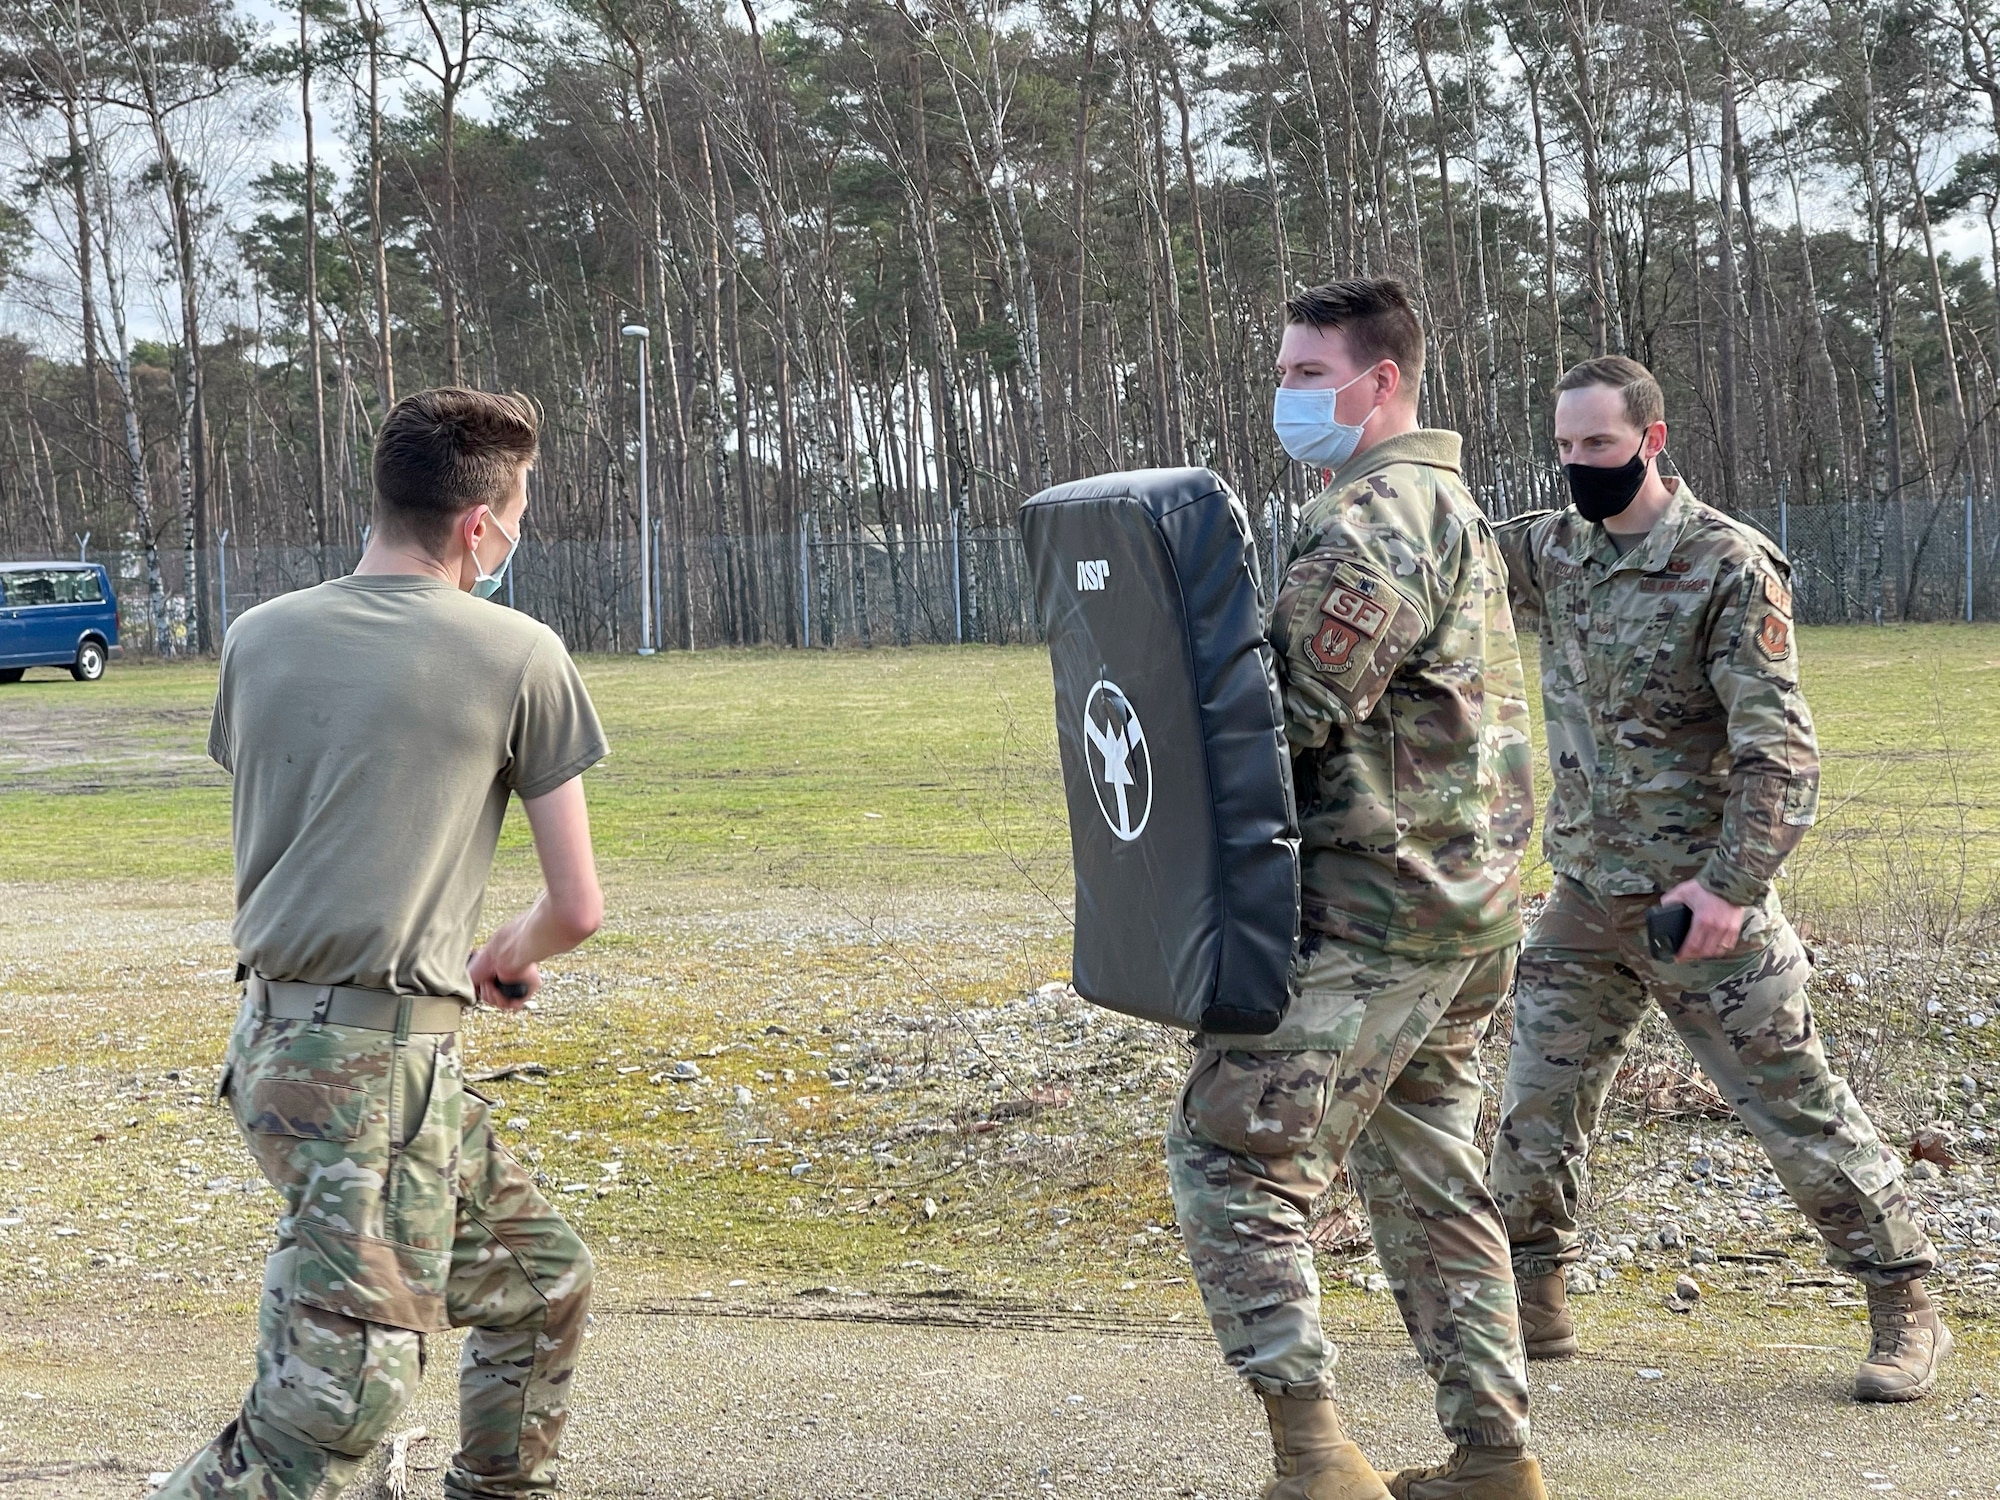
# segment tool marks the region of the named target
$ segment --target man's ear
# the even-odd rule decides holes
[[[1667,423],[1662,419],[1649,425],[1642,439],[1642,449],[1650,448],[1646,455],[1646,461],[1651,461],[1658,458],[1663,452],[1667,442]]]

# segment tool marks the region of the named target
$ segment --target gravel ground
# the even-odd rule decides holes
[[[468,1036],[468,1054],[511,1144],[598,1244],[676,1262],[690,1291],[736,1279],[793,1290],[819,1265],[869,1287],[948,1286],[987,1297],[1033,1290],[1140,1302],[1174,1286],[1184,1268],[1159,1165],[1161,1125],[1188,1058],[1181,1036],[1087,1005],[1054,980],[1029,987],[1056,930],[961,908],[834,920],[778,903],[664,920],[636,950],[611,949],[557,976],[538,1015],[524,1023],[484,1017]],[[216,1307],[253,1289],[272,1200],[212,1098],[229,1005],[220,922],[170,906],[106,911],[43,928],[0,917],[0,1031],[13,1061],[0,1069],[0,1283],[29,1304],[139,1285]],[[1587,1291],[1651,1271],[1760,1278],[1773,1304],[1851,1303],[1851,1285],[1824,1273],[1817,1241],[1763,1160],[1655,1017],[1620,1079],[1595,1156]],[[1835,1062],[1855,1078],[1892,1145],[1922,1150],[1909,1176],[1943,1256],[1938,1279],[1962,1315],[1990,1316],[2000,1295],[2000,1163],[1984,1116],[2000,1085],[1986,998],[2000,968],[1986,953],[1900,975],[1880,963],[1867,975],[1824,953],[1818,999]],[[1329,1278],[1380,1294],[1364,1224],[1338,1192],[1323,1204],[1318,1234]],[[106,958],[80,989],[63,941]],[[1488,1049],[1495,1090],[1505,1018]]]
[[[1215,1359],[1181,1255],[1159,1164],[1161,1123],[1187,1061],[1179,1036],[1088,1006],[1046,975],[1060,960],[1061,924],[957,897],[718,892],[687,886],[621,915],[621,937],[563,968],[529,1021],[482,1018],[467,1039],[508,1135],[602,1254],[608,1287],[580,1405],[570,1493],[629,1496],[1247,1495],[1260,1469],[1255,1416]],[[1542,1445],[1562,1496],[2000,1494],[1991,1406],[2000,1396],[1994,1316],[2000,1285],[2000,1169],[1984,1112],[1994,1104],[2000,964],[1983,952],[1920,959],[1825,949],[1816,994],[1830,1047],[1900,1149],[1924,1142],[1911,1176],[1944,1255],[1938,1282],[1962,1344],[1938,1399],[1909,1412],[1862,1412],[1842,1397],[1866,1330],[1851,1284],[1825,1272],[1816,1240],[1662,1026],[1649,1026],[1613,1097],[1593,1180],[1583,1362],[1536,1373]],[[108,891],[90,908],[15,887],[0,898],[0,1497],[125,1497],[224,1419],[246,1374],[250,1311],[273,1202],[211,1098],[229,1009],[221,891]],[[1354,1426],[1385,1458],[1435,1452],[1425,1390],[1351,1206],[1335,1193],[1318,1219],[1330,1324],[1342,1331]],[[448,1387],[434,1379],[415,1421],[448,1431]]]
[[[999,1316],[944,1327],[905,1306],[906,1322],[753,1315],[769,1309],[635,1311],[599,1315],[578,1381],[564,1494],[605,1497],[969,1500],[990,1496],[1247,1498],[1268,1473],[1257,1410],[1223,1369],[1204,1333],[1139,1319],[1123,1329],[1040,1318],[1025,1326]],[[1898,1409],[1859,1410],[1844,1398],[1844,1364],[1793,1343],[1740,1348],[1733,1340],[1669,1353],[1637,1341],[1602,1345],[1586,1335],[1586,1358],[1533,1370],[1538,1447],[1560,1500],[1710,1500],[1719,1495],[1833,1500],[1887,1494],[1939,1500],[2000,1493],[2000,1436],[1971,1363],[1959,1362],[1931,1402]],[[151,1472],[169,1467],[227,1420],[248,1370],[246,1328],[216,1319],[186,1324],[89,1315],[0,1322],[8,1373],[0,1379],[0,1500],[140,1500]],[[1432,1460],[1442,1447],[1429,1412],[1429,1385],[1396,1333],[1366,1329],[1342,1336],[1343,1414],[1369,1454],[1386,1464]],[[449,1341],[443,1341],[410,1423],[436,1436],[411,1446],[412,1495],[433,1495],[452,1429]],[[386,1494],[377,1467],[351,1493],[366,1500]],[[623,1301],[614,1270],[606,1301]]]

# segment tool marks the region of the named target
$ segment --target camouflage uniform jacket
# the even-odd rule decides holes
[[[1470,956],[1516,943],[1520,935],[1518,869],[1532,826],[1531,747],[1523,670],[1497,540],[1459,475],[1460,438],[1449,431],[1421,430],[1386,440],[1349,461],[1307,508],[1277,598],[1270,633],[1280,666],[1300,807],[1304,928],[1387,952],[1425,957]]]
[[[1540,617],[1543,695],[1553,784],[1543,841],[1553,867],[1605,897],[1665,891],[1689,877],[1738,906],[1763,904],[1782,862],[1816,818],[1820,768],[1811,719],[1799,686],[1787,560],[1769,537],[1699,502],[1683,481],[1672,480],[1674,500],[1650,533],[1622,557],[1599,525],[1584,521],[1573,508],[1518,516],[1498,527],[1513,603],[1525,619]]]

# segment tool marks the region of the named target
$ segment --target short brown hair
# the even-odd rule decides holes
[[[1585,360],[1573,366],[1561,376],[1556,387],[1557,394],[1598,385],[1621,391],[1627,417],[1640,431],[1665,418],[1664,396],[1656,378],[1644,365],[1626,356],[1608,355]]]
[[[525,396],[447,387],[418,392],[395,403],[378,433],[373,454],[374,507],[377,525],[436,554],[445,551],[455,521],[476,504],[494,505],[504,499],[519,467],[536,459],[539,424],[534,406]]]
[[[1287,323],[1308,325],[1321,330],[1340,329],[1357,358],[1372,365],[1386,358],[1396,363],[1409,396],[1414,399],[1424,368],[1424,333],[1405,283],[1393,278],[1356,278],[1332,282],[1297,293],[1285,302]]]

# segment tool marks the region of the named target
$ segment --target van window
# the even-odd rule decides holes
[[[13,571],[4,576],[4,598],[6,604],[13,607],[61,604],[100,603],[103,598],[100,582],[94,570],[74,569],[53,569],[44,571]]]
[[[13,608],[57,603],[53,578],[48,572],[19,571],[9,573],[7,580],[7,604]]]
[[[58,603],[102,603],[102,594],[98,576],[94,570],[78,569],[51,573]]]

